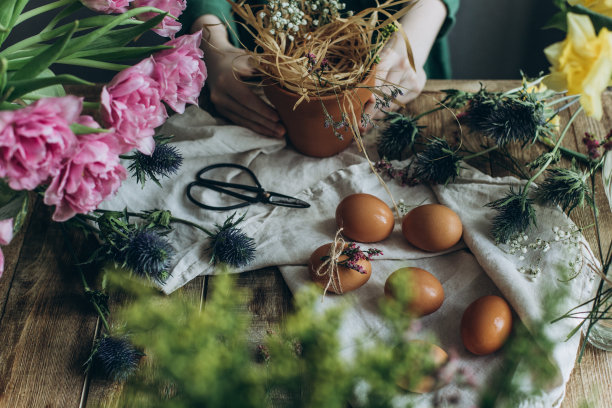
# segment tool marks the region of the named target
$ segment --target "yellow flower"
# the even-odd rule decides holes
[[[569,4],[574,6],[579,5],[583,6],[593,11],[607,16],[612,18],[612,0],[568,0]]]
[[[551,64],[550,75],[546,77],[545,82],[548,87],[557,91],[567,90],[568,94],[581,94],[580,102],[587,114],[600,120],[603,112],[602,107],[601,95],[607,86],[612,83],[612,33],[603,27],[597,36],[589,16],[568,13],[567,17],[568,25],[568,33],[565,40],[551,45],[544,50],[546,56]]]

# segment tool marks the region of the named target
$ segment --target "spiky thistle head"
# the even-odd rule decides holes
[[[417,154],[414,175],[419,180],[437,184],[442,184],[446,185],[449,181],[454,181],[459,174],[462,158],[450,146],[444,139],[435,137],[430,140],[423,152]]]
[[[471,101],[465,116],[468,124],[471,128],[494,140],[498,146],[503,146],[510,142],[518,142],[524,144],[535,141],[539,133],[552,126],[547,120],[544,106],[533,94],[525,94],[505,96],[487,93],[478,93]]]
[[[417,125],[417,121],[410,116],[394,112],[386,112],[385,122],[386,126],[378,139],[377,143],[379,156],[391,160],[402,160],[402,153],[407,149],[412,148],[420,132],[423,127]]]
[[[548,203],[561,206],[569,215],[573,209],[579,206],[583,206],[585,201],[590,205],[594,205],[594,202],[589,192],[589,188],[586,182],[589,174],[575,169],[556,168],[554,169],[548,169],[546,178],[542,184],[536,189],[536,199],[542,203]]]
[[[105,375],[114,381],[118,381],[123,382],[136,371],[140,360],[145,354],[138,350],[124,337],[118,338],[116,337],[104,336],[97,341],[90,359],[101,368]]]
[[[154,229],[136,229],[130,237],[123,252],[124,258],[124,264],[130,268],[138,275],[152,279],[159,283],[164,283],[170,275],[169,269],[172,258],[174,254],[174,250],[168,240]]]
[[[532,205],[534,200],[529,198],[521,191],[517,193],[511,188],[509,193],[505,197],[486,204],[486,206],[493,209],[497,212],[493,219],[491,232],[496,242],[506,243],[511,237],[517,234],[526,232],[532,223],[536,225],[536,219],[535,210]]]
[[[210,247],[211,255],[211,263],[215,264],[219,262],[225,263],[234,267],[242,267],[247,265],[254,259],[256,247],[253,239],[236,227],[244,219],[244,215],[236,221],[233,220],[235,213],[226,219],[223,225],[216,225],[217,229],[211,236],[211,243]]]
[[[139,152],[127,157],[132,161],[128,168],[133,176],[137,178],[137,182],[144,185],[147,179],[150,179],[158,185],[160,185],[159,178],[168,177],[176,173],[183,163],[183,157],[175,146],[166,143],[170,138],[156,139],[157,143],[153,152],[150,156]]]

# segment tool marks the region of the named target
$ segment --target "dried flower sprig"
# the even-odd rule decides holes
[[[346,267],[354,270],[362,274],[367,273],[364,269],[358,262],[361,260],[370,260],[374,256],[379,256],[384,254],[381,250],[374,248],[368,248],[365,252],[355,243],[353,242],[348,244],[342,251],[340,255],[348,257],[345,259],[337,261],[337,265]],[[326,256],[321,257],[321,261],[324,261],[330,258],[327,254]]]
[[[365,9],[356,14],[348,13],[342,18],[334,17],[336,11],[339,13],[345,9],[341,2],[331,6],[331,2],[314,3],[310,2],[291,2],[292,13],[301,17],[295,21],[282,16],[289,8],[289,2],[281,14],[281,21],[272,21],[280,10],[271,11],[270,5],[258,6],[254,8],[244,2],[232,3],[233,12],[244,21],[243,26],[256,42],[255,51],[251,52],[254,68],[273,81],[280,84],[283,88],[302,96],[302,100],[325,95],[337,95],[348,89],[354,89],[362,84],[376,62],[377,52],[388,38],[387,31],[412,7],[403,1],[387,0],[378,6]],[[322,89],[319,85],[321,78],[313,78],[310,74],[307,54],[315,55],[317,62],[327,58],[330,67],[325,72],[326,87]],[[409,59],[413,61],[412,52],[406,38],[403,34],[408,49]],[[285,30],[277,29],[276,23],[284,24]],[[294,3],[298,3],[298,9],[306,12],[302,15],[296,8]],[[393,8],[401,6],[401,11],[393,12]],[[293,24],[289,29],[289,23]]]

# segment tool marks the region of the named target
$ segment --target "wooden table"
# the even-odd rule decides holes
[[[50,211],[38,200],[23,229],[9,245],[2,248],[6,258],[5,271],[0,281],[0,408],[33,407],[113,407],[122,386],[84,374],[83,364],[89,356],[93,343],[100,330],[99,321],[84,297],[80,281],[58,225],[50,222]],[[238,285],[250,288],[255,296],[244,304],[254,316],[253,328],[250,335],[261,336],[269,329],[278,325],[291,307],[291,295],[276,267],[238,275]],[[612,407],[612,354],[587,346],[583,362],[575,367],[568,385],[564,408],[581,407],[587,401],[592,407]],[[603,96],[606,108],[602,123],[589,119],[583,115],[578,118],[565,143],[567,147],[584,151],[581,141],[585,131],[602,136],[612,128],[612,91]],[[422,95],[408,107],[410,111],[420,112],[430,108],[441,95],[439,90],[453,87],[476,91],[480,84],[476,81],[430,81]],[[198,277],[171,296],[183,296],[200,305],[215,289],[215,277]],[[425,118],[421,123],[427,125],[426,134],[451,137],[457,128],[448,112],[438,112]],[[601,194],[596,197],[602,211],[604,242],[612,240],[612,216],[606,206],[605,197]],[[74,233],[72,239],[76,253],[84,260],[95,244]],[[493,154],[489,160],[472,163],[496,176],[506,174]],[[484,81],[490,90],[507,90],[517,85],[517,81]],[[572,218],[580,225],[588,225],[588,212],[577,209]],[[517,148],[515,154],[526,159],[526,152]],[[594,236],[589,233],[586,238],[593,244]],[[574,109],[563,113],[565,120]],[[94,276],[96,271],[90,271],[89,275]]]

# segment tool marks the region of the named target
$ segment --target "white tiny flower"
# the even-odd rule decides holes
[[[271,35],[275,35],[275,30],[274,29],[270,29],[269,32]]]
[[[555,235],[554,238],[555,241],[559,241],[560,239],[559,235]]]
[[[521,252],[525,254],[525,253],[529,252],[528,251],[527,247],[521,247]]]
[[[525,258],[522,254],[520,257],[519,255],[519,260],[523,261]]]
[[[354,14],[354,12],[352,11],[348,11],[347,14],[349,17],[353,16]]]
[[[315,26],[318,26],[319,22],[319,21],[320,20],[317,19],[313,20],[312,24]]]
[[[554,226],[556,227],[553,227],[553,232],[555,232],[555,233],[559,231],[559,227],[558,226]]]
[[[294,38],[296,38],[292,35],[288,35],[287,37],[290,41],[294,41]]]
[[[294,27],[294,24],[290,22],[289,22],[287,26],[290,30],[291,29]]]
[[[317,10],[317,4],[312,4],[311,10],[312,9],[313,11]]]
[[[329,14],[329,10],[330,9],[327,8],[323,9],[323,14]]]
[[[523,235],[523,240],[526,241],[528,240],[528,235],[524,234],[526,235]]]
[[[548,243],[544,246],[543,251],[544,252],[546,252],[550,250],[550,246]]]

